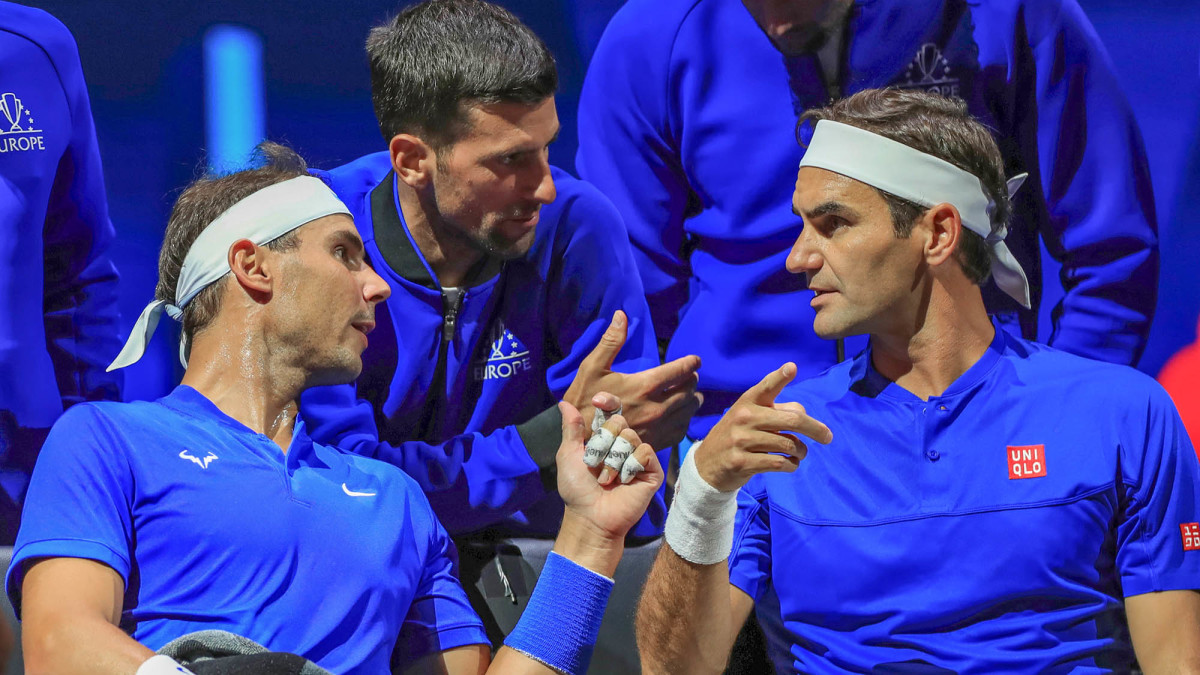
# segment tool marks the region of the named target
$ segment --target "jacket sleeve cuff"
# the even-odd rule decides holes
[[[561,440],[561,430],[562,420],[560,410],[555,405],[538,414],[529,420],[516,426],[517,431],[529,454],[539,469],[539,475],[543,488],[548,492],[557,492],[557,475],[556,456]]]

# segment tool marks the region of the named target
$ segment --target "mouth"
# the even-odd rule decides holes
[[[837,292],[835,291],[824,289],[810,288],[814,295],[810,302],[810,306],[816,307],[820,302],[822,298],[832,295]]]
[[[538,222],[540,211],[535,211],[527,214],[519,214],[514,217],[506,219],[509,222],[518,223],[522,225],[529,226],[535,225]]]
[[[527,203],[514,209],[504,220],[511,222],[524,223],[536,222],[539,217],[541,206],[539,203]]]
[[[358,321],[352,322],[351,326],[365,335],[369,334],[374,329],[376,325],[374,320],[362,320]]]

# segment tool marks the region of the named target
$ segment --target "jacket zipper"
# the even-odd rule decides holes
[[[457,287],[441,287],[443,311],[442,338],[440,347],[437,351],[437,360],[428,398],[422,418],[417,438],[424,440],[434,438],[440,434],[441,420],[441,412],[445,404],[446,375],[448,352],[456,330],[458,317],[461,310],[466,293],[465,289]]]
[[[453,338],[456,327],[457,318],[462,306],[465,295],[465,290],[458,287],[441,288],[444,318],[442,336],[443,342],[449,343]]]

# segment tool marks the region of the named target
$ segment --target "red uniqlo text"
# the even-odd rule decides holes
[[[1007,453],[1010,479],[1018,479],[1042,477],[1047,475],[1044,445],[1028,445],[1024,446],[1007,446]]]
[[[1183,551],[1200,550],[1200,522],[1193,522],[1191,523],[1182,523],[1180,526],[1183,542]]]

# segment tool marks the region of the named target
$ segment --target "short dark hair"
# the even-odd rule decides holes
[[[373,106],[385,141],[403,132],[417,135],[435,147],[444,147],[456,141],[464,131],[468,106],[507,103],[537,104],[553,95],[558,86],[555,62],[544,42],[509,11],[482,0],[430,0],[407,8],[390,21],[371,30],[366,45],[370,63]]]
[[[915,90],[876,89],[862,91],[823,108],[805,111],[798,125],[825,119],[850,125],[875,133],[951,163],[979,178],[986,195],[995,205],[991,215],[992,232],[1007,223],[1011,210],[1006,184],[1003,160],[998,147],[988,130],[970,115],[964,101]],[[984,238],[964,228],[962,244],[956,254],[965,274],[976,284],[985,282],[991,271],[989,250]],[[926,208],[879,189],[889,208],[896,235],[902,238],[910,234],[916,221],[926,212]]]
[[[306,163],[294,150],[280,144],[266,141],[257,146],[252,160],[259,167],[226,175],[206,174],[186,187],[176,200],[169,218],[159,258],[159,278],[155,292],[155,299],[174,303],[182,264],[189,250],[202,231],[224,212],[250,195],[268,186],[308,174]],[[182,323],[183,335],[189,340],[215,318],[220,308],[220,282],[208,286],[198,293],[183,310]],[[298,231],[294,230],[266,244],[271,250],[288,250],[298,245]]]

